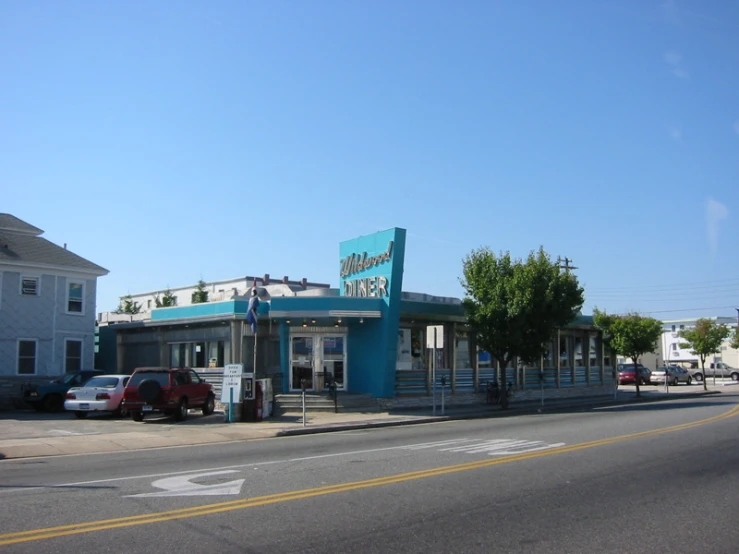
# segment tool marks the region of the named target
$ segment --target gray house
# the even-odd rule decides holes
[[[93,368],[95,344],[95,306],[97,277],[108,274],[107,270],[41,237],[43,231],[9,214],[0,214],[0,405],[7,404],[10,399],[18,396],[17,390],[21,382],[45,380],[84,368]]]

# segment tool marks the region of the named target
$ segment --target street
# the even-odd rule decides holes
[[[4,552],[155,552],[176,551],[257,552],[513,552],[542,553],[735,552],[739,533],[734,522],[739,511],[739,453],[737,449],[738,394],[727,391],[720,395],[570,412],[460,421],[120,453],[0,461],[0,545]]]

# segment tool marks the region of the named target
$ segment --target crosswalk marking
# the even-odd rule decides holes
[[[486,453],[490,456],[504,456],[544,450],[564,446],[566,443],[547,443],[543,441],[533,441],[518,439],[496,439],[484,440],[463,438],[458,439],[410,445],[402,448],[409,450],[434,449],[443,452],[474,454]]]

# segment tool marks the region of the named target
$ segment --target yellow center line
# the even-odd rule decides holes
[[[392,484],[499,465],[577,451],[634,439],[687,429],[730,418],[739,414],[739,405],[726,412],[700,421],[653,430],[640,432],[544,450],[429,469],[346,483],[217,503],[181,509],[103,520],[9,533],[0,534],[0,546],[85,533],[175,520],[225,512],[355,490]]]

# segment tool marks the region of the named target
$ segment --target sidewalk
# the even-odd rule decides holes
[[[17,419],[7,412],[0,415],[4,430],[0,443],[0,460],[65,455],[117,452],[164,447],[213,444],[276,437],[436,422],[460,419],[505,417],[586,409],[605,406],[628,405],[672,399],[699,397],[709,394],[720,394],[724,386],[717,384],[705,392],[702,386],[674,387],[666,394],[663,387],[643,387],[641,398],[636,398],[634,388],[621,388],[615,396],[545,400],[543,407],[540,401],[512,403],[507,411],[497,406],[479,405],[446,408],[443,416],[439,405],[434,416],[433,409],[380,413],[308,413],[306,424],[302,420],[302,413],[289,413],[255,423],[237,422],[225,424],[223,414],[191,419],[178,425],[166,420],[138,423],[127,420],[105,420],[100,422],[103,432],[78,433],[81,421],[69,420],[52,421],[55,427],[67,427],[72,430],[54,429],[55,435],[29,437],[34,421]]]

